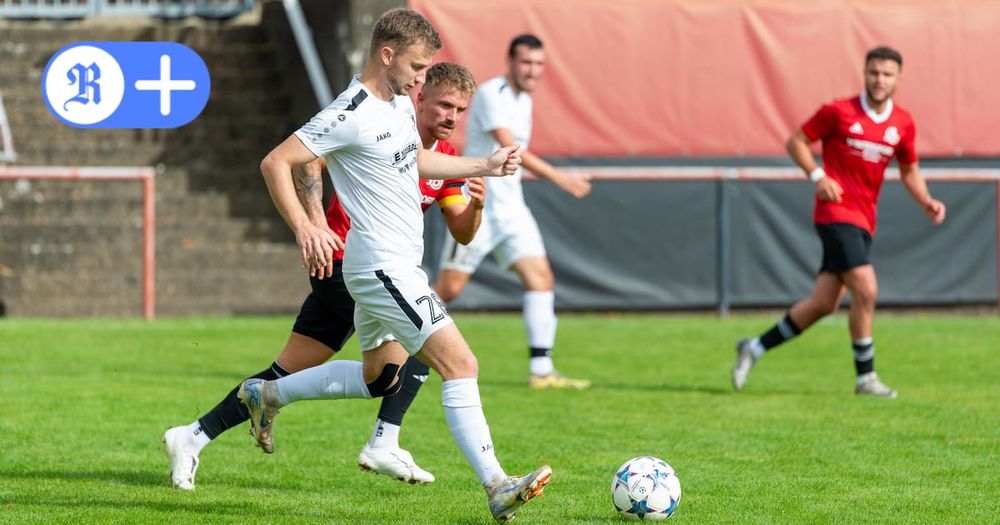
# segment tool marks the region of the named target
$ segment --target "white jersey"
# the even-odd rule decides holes
[[[515,140],[524,151],[528,148],[531,134],[533,104],[530,95],[526,92],[515,95],[504,77],[500,76],[484,82],[478,87],[472,102],[468,120],[465,155],[483,157],[488,156],[501,147],[491,132],[496,129],[505,128],[511,132]],[[521,184],[522,172],[519,168],[515,175],[507,177],[492,177],[486,178],[488,190],[485,208],[487,217],[494,218],[521,214],[526,209]]]
[[[423,216],[416,163],[421,141],[415,125],[415,111],[409,96],[396,96],[389,102],[382,101],[369,92],[355,76],[346,90],[294,134],[317,156],[324,156],[337,196],[351,221],[351,227],[347,236],[343,272],[366,272],[390,267],[419,266],[423,253]]]

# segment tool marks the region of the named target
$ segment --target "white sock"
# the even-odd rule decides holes
[[[528,291],[523,294],[523,316],[528,338],[528,344],[531,349],[544,349],[550,352],[554,345],[557,325],[557,320],[554,310],[554,291]],[[550,354],[543,356],[532,356],[530,360],[530,370],[533,375],[547,375],[554,372],[554,365]]]
[[[532,375],[545,376],[551,374],[555,371],[552,358],[548,356],[542,357],[531,357],[529,362],[530,372]]]
[[[399,435],[401,427],[397,425],[386,422],[380,419],[376,419],[375,427],[371,436],[368,442],[368,446],[372,448],[399,448]]]
[[[752,354],[758,360],[766,351],[766,350],[761,342],[759,337],[756,337],[749,342],[749,347]]]
[[[363,366],[361,362],[353,361],[335,360],[278,379],[274,381],[276,388],[279,405],[283,406],[299,400],[316,399],[340,399],[357,398],[370,399],[371,397],[363,376]]]
[[[447,422],[454,439],[477,475],[481,484],[485,486],[499,479],[506,478],[506,474],[496,458],[488,426],[482,409],[477,380],[472,378],[445,381],[442,385],[442,401]]]
[[[208,444],[212,441],[212,440],[202,428],[200,422],[197,420],[185,427],[188,433],[188,444],[198,453]]]

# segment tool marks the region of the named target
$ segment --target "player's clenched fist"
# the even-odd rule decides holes
[[[520,145],[514,145],[501,148],[492,154],[487,160],[488,169],[490,176],[509,176],[515,174],[521,164]]]
[[[925,213],[935,225],[943,223],[946,215],[946,207],[942,202],[932,198],[927,204],[922,207]]]
[[[824,177],[816,182],[816,192],[820,200],[838,203],[842,200],[843,189],[837,181],[829,177]]]

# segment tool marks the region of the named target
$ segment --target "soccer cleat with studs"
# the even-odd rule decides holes
[[[490,510],[495,520],[502,523],[512,520],[520,507],[529,501],[541,495],[545,487],[549,484],[553,472],[549,466],[544,466],[523,477],[508,477],[501,479],[485,487],[487,493]]]
[[[244,381],[240,386],[237,395],[240,400],[249,410],[251,426],[250,432],[255,438],[257,444],[264,452],[269,454],[274,452],[273,433],[273,426],[274,418],[279,412],[278,408],[273,405],[273,395],[265,395],[271,393],[266,391],[274,388],[270,382],[257,378],[252,378]]]

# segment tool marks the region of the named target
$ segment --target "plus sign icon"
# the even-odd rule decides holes
[[[208,70],[198,54],[182,44],[170,42],[84,42],[69,45],[61,49],[49,60],[42,78],[42,93],[48,107],[54,116],[70,126],[82,128],[175,128],[188,123],[200,114],[208,100],[211,86]]]

